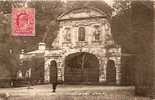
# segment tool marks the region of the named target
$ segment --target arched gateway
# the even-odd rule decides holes
[[[54,41],[52,45],[53,49],[49,50],[45,50],[45,77],[44,75],[45,82],[49,82],[50,77],[49,70],[50,61],[55,60],[57,64],[58,68],[58,80],[62,82],[69,83],[96,83],[105,82],[107,81],[107,77],[111,76],[109,72],[109,75],[106,69],[107,69],[107,63],[109,59],[113,60],[115,65],[116,70],[116,74],[114,79],[116,79],[116,83],[120,83],[121,76],[120,69],[121,50],[119,46],[115,44],[113,40],[112,39],[110,27],[110,15],[102,10],[101,10],[94,8],[77,8],[79,9],[74,9],[65,13],[58,17],[59,27],[60,27],[59,32],[56,39]]]
[[[64,82],[69,83],[76,83],[74,84],[81,83],[95,83],[99,82],[99,61],[97,57],[96,56],[89,53],[83,52],[76,52],[78,53],[74,53],[69,55],[65,58],[65,62],[64,77]]]

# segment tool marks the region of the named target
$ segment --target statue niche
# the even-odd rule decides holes
[[[65,41],[71,41],[71,32],[70,34],[71,29],[69,28],[65,28],[65,37],[64,35]]]
[[[96,25],[94,26],[95,30],[93,34],[94,38],[95,41],[99,41],[100,40],[100,36],[101,32],[99,25]]]
[[[83,27],[79,27],[78,34],[78,40],[81,41],[85,41],[85,28]]]

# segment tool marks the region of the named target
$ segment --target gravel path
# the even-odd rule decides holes
[[[53,87],[51,85],[38,85],[38,86],[31,86],[31,89],[27,89],[27,87],[20,87],[20,88],[0,88],[0,96],[2,98],[2,100],[66,100],[66,99],[63,99],[63,98],[67,98],[67,97],[72,99],[67,99],[67,100],[83,100],[84,98],[85,100],[152,100],[148,98],[145,98],[145,97],[136,97],[136,96],[134,96],[134,87],[130,86],[130,87],[121,87],[121,86],[92,86],[92,85],[58,85],[57,90],[56,90],[56,93],[53,93],[51,88]],[[5,97],[8,97],[7,99],[5,99]],[[55,98],[55,99],[51,99],[51,98]]]

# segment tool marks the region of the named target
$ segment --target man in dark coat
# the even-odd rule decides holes
[[[50,83],[52,83],[53,88],[53,92],[55,92],[57,84],[57,65],[56,61],[51,61],[50,64]]]

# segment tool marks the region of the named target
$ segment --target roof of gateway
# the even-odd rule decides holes
[[[105,12],[104,11],[97,8],[89,7],[83,7],[81,8],[75,8],[65,12],[58,17],[57,20],[61,21],[59,20],[77,19],[82,18],[99,17],[109,17],[109,15]]]

